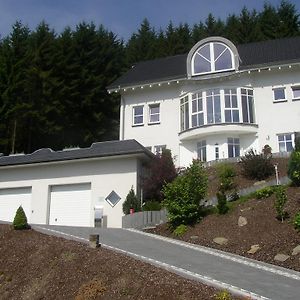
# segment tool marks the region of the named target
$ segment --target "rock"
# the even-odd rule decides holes
[[[240,209],[241,212],[248,211],[249,211],[253,208],[252,207],[248,207],[244,209]]]
[[[292,255],[295,255],[300,254],[300,245],[296,246],[293,250]]]
[[[258,186],[266,183],[266,181],[264,180],[260,180],[262,181],[258,181],[253,184],[254,186]]]
[[[274,258],[274,260],[281,262],[283,262],[287,260],[290,256],[283,254],[277,254]]]
[[[246,218],[241,216],[238,218],[238,226],[241,227],[247,225],[247,223],[248,223]]]
[[[228,239],[227,239],[223,237],[217,237],[212,240],[217,244],[222,245],[226,245],[228,243]]]
[[[252,245],[250,250],[246,252],[249,254],[254,254],[261,248],[257,243],[256,245]]]
[[[197,240],[199,237],[196,235],[194,235],[189,237],[191,238],[189,239],[193,240]]]

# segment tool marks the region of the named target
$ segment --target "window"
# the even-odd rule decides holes
[[[279,87],[281,88],[274,88],[273,90],[273,94],[274,102],[278,101],[278,102],[286,100],[285,89],[284,87]]]
[[[238,123],[239,121],[239,111],[237,99],[237,90],[235,89],[226,89],[224,90],[225,98],[225,122],[228,123]]]
[[[197,143],[197,158],[200,160],[205,162],[207,160],[206,155],[206,142],[207,141],[203,140]]]
[[[157,155],[161,155],[163,150],[166,149],[166,145],[158,145],[154,146],[154,153]]]
[[[189,128],[189,106],[188,95],[180,100],[180,107],[181,125],[181,131],[183,131]]]
[[[121,197],[114,191],[112,191],[105,199],[113,208],[121,199]]]
[[[292,87],[293,99],[300,99],[300,86],[294,86],[296,87]]]
[[[133,125],[143,125],[144,121],[144,115],[143,117],[144,112],[142,111],[144,111],[144,107],[141,105],[142,106],[137,106],[133,107]]]
[[[229,47],[222,43],[216,42],[210,42],[200,47],[195,53],[192,60],[192,74],[195,75],[204,73],[208,73],[234,69],[233,56],[232,52]]]
[[[215,160],[218,160],[219,158],[219,146],[217,142],[215,145]]]
[[[203,104],[202,93],[197,93],[192,95],[192,127],[197,127],[203,125],[204,125],[204,117]]]
[[[160,121],[160,104],[151,104],[153,105],[149,105],[149,122],[150,124],[159,123]]]
[[[253,90],[251,89],[246,89],[242,88],[241,91],[242,112],[243,119],[243,123],[254,123],[254,109]]]
[[[207,91],[206,99],[207,111],[207,122],[208,124],[219,123],[221,122],[221,109],[220,94],[220,90],[216,89],[214,90]]]
[[[279,136],[278,134],[279,151],[282,152],[291,152],[293,149],[293,138],[292,134],[280,134]]]
[[[240,155],[240,142],[239,138],[229,138],[227,139],[228,147],[228,157],[239,157]]]

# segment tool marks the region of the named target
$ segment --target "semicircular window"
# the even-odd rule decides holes
[[[192,63],[192,74],[197,75],[205,73],[210,73],[230,70],[234,68],[233,54],[229,47],[223,43],[215,42],[211,42],[201,46],[198,50],[197,50],[193,56]]]

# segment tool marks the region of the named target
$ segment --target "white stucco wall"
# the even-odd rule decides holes
[[[300,130],[300,101],[293,101],[291,86],[300,84],[300,71],[298,66],[286,66],[281,68],[276,67],[270,71],[266,70],[247,72],[226,77],[212,79],[204,81],[196,80],[174,82],[170,84],[164,83],[160,86],[156,85],[139,87],[121,92],[123,100],[122,114],[124,118],[121,124],[124,139],[132,138],[136,139],[145,146],[165,145],[172,150],[172,154],[176,157],[175,162],[177,166],[188,166],[193,158],[197,158],[196,151],[197,141],[205,139],[207,143],[207,160],[213,160],[215,156],[214,144],[218,143],[220,147],[220,158],[228,157],[227,142],[227,137],[240,137],[241,154],[252,148],[259,153],[266,144],[272,147],[273,152],[279,152],[277,135],[283,133],[292,133]],[[255,115],[257,127],[248,131],[240,126],[240,131],[231,130],[218,132],[217,126],[209,128],[197,130],[209,133],[185,139],[180,134],[180,98],[188,93],[215,88],[221,89],[226,88],[252,87],[254,91]],[[153,103],[160,103],[160,114],[161,120],[160,124],[148,125],[148,105]],[[144,105],[144,126],[132,126],[133,122],[132,109],[136,105]],[[273,103],[273,87],[286,86],[287,102]],[[191,129],[191,136],[195,133],[197,129]]]
[[[52,185],[60,185],[82,183],[91,183],[92,204],[91,209],[91,221],[90,226],[94,226],[94,208],[96,203],[99,203],[99,198],[102,198],[101,204],[104,208],[104,215],[107,215],[107,227],[121,227],[123,214],[122,205],[132,185],[136,191],[137,177],[137,158],[120,158],[104,159],[58,163],[33,165],[29,166],[4,168],[0,168],[0,189],[6,188],[23,187],[32,187],[32,202],[31,207],[32,213],[30,217],[31,223],[40,224],[47,224],[48,220],[49,212],[50,190]],[[113,207],[103,199],[107,197],[113,189],[122,199]]]

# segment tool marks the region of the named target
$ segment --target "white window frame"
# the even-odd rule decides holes
[[[300,100],[300,96],[296,97],[295,98],[294,92],[295,90],[300,91],[300,85],[296,85],[291,87],[292,91],[292,100],[297,101],[295,100]]]
[[[294,143],[294,133],[279,133],[281,134],[277,134],[277,136],[278,148],[279,152],[291,152],[292,150],[291,151],[287,151],[287,142],[291,143],[293,150],[295,146]],[[283,151],[280,150],[280,144],[284,144],[284,146],[285,150]],[[279,141],[279,137],[281,136],[283,137],[283,141]],[[287,135],[290,135],[291,136],[291,140],[287,139]]]
[[[149,116],[148,124],[159,124],[160,122],[160,103],[152,103],[154,104],[149,104],[148,107],[148,111],[149,115],[148,118]],[[158,107],[158,113],[151,113],[151,108],[155,108],[153,107]],[[151,121],[151,117],[158,115],[158,121]]]
[[[207,160],[207,145],[206,140],[202,140],[198,142],[197,143],[197,159],[201,161],[206,162]]]
[[[144,125],[144,105],[135,105],[137,106],[133,106],[132,109],[132,126],[142,126]],[[136,115],[135,113],[135,109],[139,107],[142,107],[142,114]],[[140,123],[135,123],[135,117],[142,117],[143,119],[143,121]]]
[[[155,145],[153,148],[153,153],[156,155],[162,155],[162,152],[165,148],[166,150],[166,145]]]
[[[221,42],[210,42],[200,46],[194,54],[192,58],[191,66],[192,70],[192,76],[206,74],[223,72],[236,69],[235,68],[235,64],[234,57],[232,50],[225,44]],[[220,58],[227,49],[228,49],[230,54],[232,66],[232,68],[217,70],[215,69],[215,65],[216,61]],[[197,55],[201,56],[204,59],[210,63],[210,71],[196,73],[195,70],[195,59]],[[214,48],[214,44],[220,44],[224,46],[225,48],[221,54],[216,58],[215,57]],[[206,46],[209,45],[210,56],[210,60],[209,60],[200,54],[199,51],[204,47]]]
[[[241,111],[242,123],[249,124],[255,124],[256,120],[255,106],[254,97],[254,90],[255,89],[246,87],[242,87],[240,88],[241,106]],[[244,120],[243,111],[243,104],[242,97],[245,96],[247,97],[247,103],[246,101],[247,109],[247,115],[248,121]],[[250,115],[251,117],[250,111],[251,113],[250,109],[249,100],[252,96],[253,111],[252,112],[253,122],[251,122],[251,120]],[[246,94],[244,94],[243,95],[242,90],[246,90]],[[252,95],[250,95],[249,91],[252,91]],[[240,120],[241,122],[241,117]]]
[[[228,158],[239,157],[240,157],[241,153],[240,138],[234,137],[228,137],[227,140],[227,144]],[[229,145],[233,146],[233,156],[229,156]],[[237,155],[237,151],[236,147],[238,146],[239,148],[239,152],[238,154],[240,155]],[[229,143],[229,139],[232,139],[232,143]],[[238,140],[238,143],[234,142],[237,140]]]
[[[237,124],[241,122],[239,99],[238,90],[237,88],[224,88],[223,91],[223,96],[222,94],[223,99],[221,97],[221,101],[223,100],[224,112],[224,119],[223,117],[224,123]],[[233,119],[233,112],[236,111],[238,112],[238,122],[234,122]],[[230,111],[230,114],[231,118],[230,122],[226,122],[226,111]],[[237,103],[237,107],[233,107],[232,102],[233,102],[232,100],[233,96],[236,96]],[[226,96],[229,96],[230,106],[231,107],[226,107]],[[224,92],[226,91],[224,90],[229,90],[229,94]],[[231,92],[235,89],[235,93]]]
[[[205,111],[204,107],[205,103],[204,99],[206,98],[203,94],[201,90],[200,92],[194,93],[192,93],[191,98],[191,119],[190,124],[192,125],[189,127],[194,128],[205,125]],[[203,116],[203,124],[199,124],[199,115],[202,114]],[[196,126],[193,126],[193,116],[196,116],[197,119]],[[201,98],[202,106],[202,110],[199,110],[198,102]],[[193,101],[196,101],[196,110],[194,113],[193,110]],[[194,95],[194,99],[193,97]]]
[[[273,102],[277,103],[278,102],[285,102],[287,101],[286,92],[286,88],[284,87],[275,87],[272,89],[273,97]],[[275,99],[275,91],[277,91],[278,90],[283,90],[284,94],[284,98],[279,99]]]

